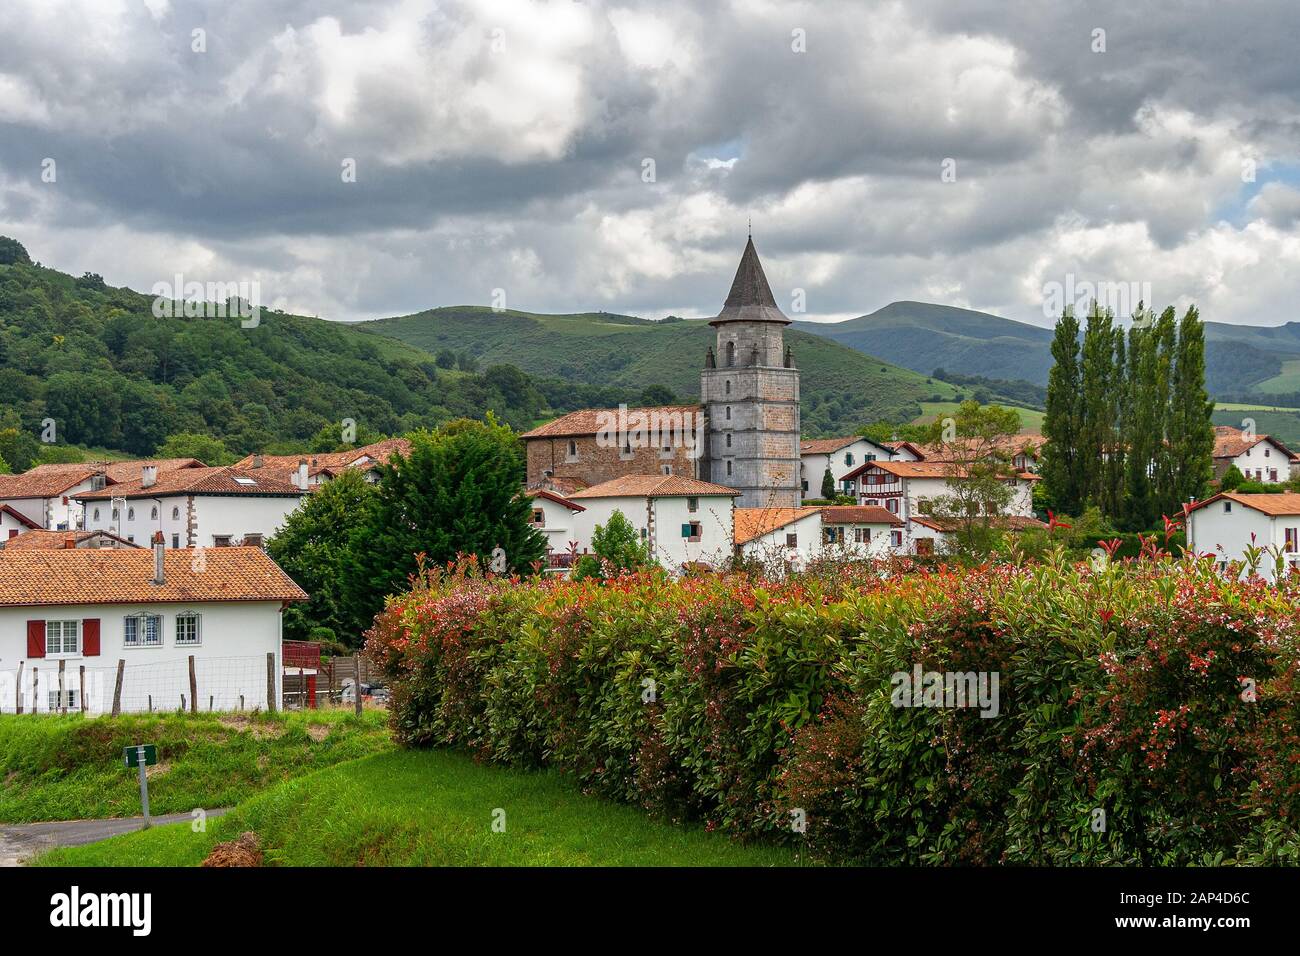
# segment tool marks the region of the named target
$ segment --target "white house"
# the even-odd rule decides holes
[[[272,475],[226,467],[191,468],[160,474],[145,465],[139,478],[78,495],[84,509],[85,530],[109,530],[134,543],[149,542],[158,531],[170,547],[223,547],[242,543],[260,545],[280,528],[308,490],[305,462],[290,483]]]
[[[1216,495],[1189,507],[1187,518],[1187,549],[1196,554],[1213,554],[1221,570],[1227,570],[1228,562],[1245,560],[1247,547],[1274,548],[1289,570],[1300,569],[1300,494],[1292,492],[1261,494],[1242,494],[1230,492]],[[1264,554],[1260,560],[1259,574],[1272,579],[1275,567],[1275,554]]]
[[[606,524],[615,511],[620,511],[648,546],[650,555],[674,574],[695,563],[717,567],[730,558],[733,550],[734,498],[740,494],[736,489],[677,475],[626,475],[576,492],[568,498],[583,507],[573,517],[575,536],[583,550],[590,548],[595,528]]]
[[[829,506],[821,509],[823,551],[829,555],[837,553],[856,558],[883,558],[902,551],[904,542],[903,533],[904,521],[884,507],[869,505],[852,506]]]
[[[1248,434],[1239,429],[1228,426],[1215,426],[1214,464],[1215,478],[1222,478],[1229,467],[1236,466],[1247,479],[1259,482],[1284,483],[1292,477],[1294,465],[1300,467],[1300,460],[1279,441],[1265,434]]]
[[[144,466],[154,467],[159,474],[203,465],[194,457],[143,461],[110,462],[59,463],[39,465],[19,475],[0,476],[0,505],[7,504],[43,528],[50,530],[69,530],[82,528],[81,507],[77,496],[82,493],[99,490],[139,475]]]
[[[46,712],[63,709],[100,713],[111,710],[120,661],[122,711],[174,710],[197,702],[200,710],[266,709],[269,699],[279,703],[282,685],[281,617],[286,604],[308,597],[260,548],[233,548],[205,551],[164,549],[160,543],[153,548],[7,549],[0,551],[0,711]],[[191,691],[189,657],[194,657],[194,687]]]
[[[734,545],[742,558],[759,563],[773,572],[797,569],[805,566],[821,552],[823,531],[820,508],[806,506],[797,508],[736,508],[734,524]]]
[[[544,489],[532,489],[525,492],[532,504],[532,526],[543,533],[547,541],[547,559],[549,568],[561,569],[571,566],[571,549],[578,548],[581,552],[582,544],[577,537],[575,516],[586,510],[580,503],[566,499],[560,494]],[[586,546],[591,546],[588,539]]]
[[[828,467],[831,471],[837,490],[844,490],[843,477],[866,461],[879,460],[891,460],[894,456],[893,450],[859,435],[836,438],[803,440],[800,444],[801,466],[800,474],[802,491],[805,498],[821,498],[822,481]]]
[[[845,476],[860,504],[884,507],[905,522],[914,516],[932,515],[938,500],[955,495],[950,479],[960,479],[966,473],[962,465],[950,462],[922,461],[876,461],[867,463]],[[1004,479],[1011,489],[1012,498],[1002,513],[1009,515],[1033,517],[1032,488],[1038,476],[1030,472],[1015,472]]]
[[[0,504],[0,547],[4,546],[3,542],[34,530],[41,530],[41,524],[17,510],[8,503]]]

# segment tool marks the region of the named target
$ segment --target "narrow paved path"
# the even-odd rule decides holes
[[[26,824],[0,825],[0,866],[18,866],[33,855],[54,847],[82,845],[143,828],[144,817],[136,817],[32,823]],[[192,820],[191,813],[185,812],[152,817],[151,822],[156,825]],[[227,812],[229,808],[218,808],[204,811],[209,820]]]

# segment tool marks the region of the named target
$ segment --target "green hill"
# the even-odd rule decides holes
[[[550,315],[513,311],[496,312],[486,307],[456,306],[358,324],[359,330],[409,343],[427,352],[469,351],[481,365],[511,364],[532,376],[578,383],[599,383],[636,389],[660,384],[681,398],[698,399],[699,373],[716,333],[702,319],[653,321],[606,313]],[[908,421],[922,414],[922,402],[954,400],[961,389],[863,354],[830,339],[789,329],[786,336],[801,375],[803,429],[806,436],[843,434],[875,420]]]
[[[1052,330],[977,311],[919,302],[896,301],[873,313],[837,323],[799,322],[795,327],[926,374],[940,368],[948,372],[1007,380],[1021,379],[1044,386],[1052,363],[1050,352]],[[1244,326],[1206,322],[1207,386],[1212,394],[1242,396],[1300,392],[1300,322],[1276,327]]]
[[[938,368],[996,379],[1023,379],[1043,385],[1051,366],[1050,347],[1052,331],[981,312],[933,304],[906,301],[895,302],[871,314],[838,323],[798,323],[796,328],[831,338],[850,347],[926,373]]]

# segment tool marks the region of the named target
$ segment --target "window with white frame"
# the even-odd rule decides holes
[[[63,693],[63,698],[61,703],[59,690],[55,689],[47,692],[47,702],[49,711],[52,712],[60,710],[62,706],[69,710],[75,710],[79,708],[78,692],[74,689],[66,689]]]
[[[160,615],[142,613],[126,616],[124,620],[123,643],[125,647],[139,647],[162,646],[162,620]]]
[[[45,652],[47,657],[77,655],[80,651],[80,622],[75,620],[53,621],[46,621],[45,638]]]
[[[199,614],[195,612],[182,612],[176,616],[176,635],[175,644],[180,645],[197,645],[201,643],[201,619]]]

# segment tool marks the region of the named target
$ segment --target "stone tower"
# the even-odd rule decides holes
[[[798,507],[801,503],[800,468],[800,412],[799,373],[783,340],[783,328],[791,322],[776,304],[750,236],[722,312],[709,323],[716,329],[716,350],[710,347],[701,376],[701,397],[706,423],[706,440],[700,468],[700,477],[742,491],[737,507]]]

